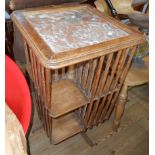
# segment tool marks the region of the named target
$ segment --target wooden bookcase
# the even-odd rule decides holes
[[[80,132],[86,131],[87,129],[104,122],[104,120],[109,118],[114,108],[120,90],[129,68],[136,48],[144,39],[142,35],[133,30],[114,19],[99,12],[94,8],[88,5],[69,5],[71,6],[50,7],[44,8],[30,9],[12,12],[12,20],[22,34],[25,47],[25,52],[27,59],[27,70],[34,86],[35,96],[39,118],[40,118],[47,133],[53,144],[56,144]]]

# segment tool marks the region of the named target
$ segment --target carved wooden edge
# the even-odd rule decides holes
[[[49,47],[45,44],[43,44],[44,41],[40,38],[33,28],[29,24],[26,20],[24,16],[25,15],[22,15],[21,11],[15,11],[11,16],[12,19],[14,23],[18,28],[22,34],[25,39],[31,47],[39,60],[42,64],[44,66],[47,68],[52,69],[56,69],[75,64],[79,62],[81,62],[86,61],[90,59],[99,57],[115,51],[118,50],[142,43],[144,39],[143,35],[131,30],[130,28],[115,20],[113,20],[105,15],[103,15],[93,8],[88,5],[81,5],[76,7],[71,6],[70,8],[72,9],[78,7],[78,8],[83,7],[87,7],[87,8],[95,13],[99,14],[105,18],[113,24],[118,26],[130,34],[132,34],[127,37],[124,37],[117,39],[112,40],[101,43],[87,47],[81,48],[75,50],[71,50],[67,52],[63,52],[58,54],[53,54],[53,53]],[[42,42],[42,44],[39,43]],[[60,8],[63,9],[65,8]]]

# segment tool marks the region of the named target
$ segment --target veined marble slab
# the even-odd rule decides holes
[[[115,26],[114,26],[100,17],[83,8],[76,10],[71,10],[60,12],[50,12],[26,14],[25,15],[28,21],[34,28],[46,43],[52,50],[54,53],[65,52],[82,47],[84,47],[95,44],[122,37],[128,36],[128,33]]]

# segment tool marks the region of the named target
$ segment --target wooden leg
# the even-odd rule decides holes
[[[127,92],[128,86],[124,84],[121,90],[118,100],[116,104],[115,111],[115,117],[113,125],[113,128],[116,132],[118,128],[119,127],[122,116],[125,108],[125,104],[127,99]]]

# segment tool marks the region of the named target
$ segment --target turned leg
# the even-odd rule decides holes
[[[127,85],[123,85],[121,91],[119,95],[118,100],[116,104],[115,111],[115,116],[113,126],[113,128],[116,132],[118,128],[119,127],[122,116],[125,108],[125,104],[127,99],[127,92],[128,86]]]

